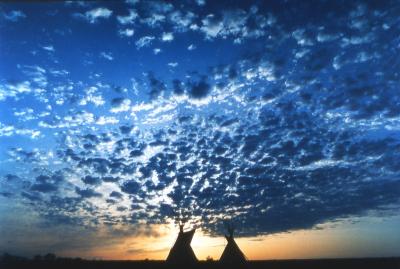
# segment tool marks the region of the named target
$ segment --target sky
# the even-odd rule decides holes
[[[128,1],[88,1],[0,3],[0,251],[28,257],[49,252],[61,256],[106,259],[165,259],[177,235],[179,221],[185,222],[185,229],[197,228],[192,245],[199,260],[210,256],[218,260],[226,243],[223,236],[227,225],[233,225],[239,246],[249,259],[400,256],[400,164],[400,93],[399,89],[400,51],[400,3],[396,1]]]

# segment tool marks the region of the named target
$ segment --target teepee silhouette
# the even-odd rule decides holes
[[[195,228],[189,231],[184,232],[183,229],[184,224],[179,224],[180,230],[177,239],[175,243],[171,249],[167,258],[166,261],[170,263],[181,264],[186,264],[195,263],[198,261],[190,245],[192,239],[195,232]]]
[[[229,235],[225,235],[225,239],[226,238],[228,243],[227,244],[220,258],[220,262],[222,263],[229,264],[238,264],[245,263],[247,259],[236,243],[233,237],[233,234],[234,230],[231,224],[229,227],[228,225],[228,231]]]

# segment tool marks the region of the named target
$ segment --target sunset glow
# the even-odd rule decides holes
[[[305,259],[356,257],[400,257],[400,145],[400,45],[399,1],[300,1],[122,0],[118,1],[4,1],[0,3],[0,252],[40,260],[47,252],[49,258],[66,257],[106,260],[166,260],[173,245],[178,257],[188,257],[193,261],[210,259],[217,260],[236,258],[244,263],[248,260]]]

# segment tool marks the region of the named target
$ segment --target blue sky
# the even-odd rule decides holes
[[[208,235],[215,236],[222,234],[226,220],[236,224],[238,236],[250,237],[315,228],[321,224],[360,217],[387,218],[399,216],[400,175],[399,156],[400,144],[399,43],[399,4],[395,1],[311,1],[300,3],[296,1],[269,2],[259,1],[228,2],[199,0],[173,2],[151,1],[107,1],[40,3],[1,3],[0,12],[0,210],[5,217],[0,223],[1,232],[11,238],[29,225],[37,227],[37,237],[51,228],[97,231],[106,227],[114,237],[124,228],[152,231],[152,227],[187,219],[188,226],[199,227]],[[24,253],[23,244],[10,241],[7,246],[0,244],[0,250]],[[393,235],[389,233],[381,240],[388,240]],[[12,218],[16,211],[21,218]]]

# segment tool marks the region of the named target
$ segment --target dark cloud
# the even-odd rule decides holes
[[[100,178],[98,177],[90,176],[86,176],[82,178],[82,180],[85,184],[92,185],[98,185],[102,182]]]
[[[121,190],[129,194],[137,194],[140,189],[140,184],[135,181],[131,180],[126,182],[121,186]]]
[[[125,98],[119,97],[115,98],[114,97],[111,101],[111,105],[114,107],[118,107],[119,106],[124,102]]]
[[[132,126],[121,126],[119,127],[122,134],[129,134],[133,128]]]
[[[118,199],[122,198],[123,196],[121,193],[114,191],[110,193],[110,197]]]
[[[102,197],[102,194],[95,191],[91,189],[85,189],[75,188],[75,192],[83,198],[101,197]]]
[[[178,95],[182,95],[185,91],[183,82],[179,81],[181,80],[175,79],[172,81],[173,87],[173,92]]]
[[[206,97],[210,91],[211,87],[209,83],[207,82],[205,78],[202,78],[202,79],[196,82],[190,82],[188,86],[189,86],[189,95],[194,98],[196,99],[200,99]]]
[[[35,193],[31,193],[24,191],[22,193],[21,191],[21,196],[33,202],[38,202],[42,200],[42,199],[39,194]]]
[[[155,77],[153,73],[149,73],[148,76],[149,84],[150,88],[150,92],[149,93],[151,98],[155,98],[159,96],[161,93],[166,91],[166,85],[160,80],[156,78]]]
[[[42,183],[38,184],[35,184],[31,186],[30,190],[34,191],[43,192],[53,192],[57,190],[57,186],[50,183]]]
[[[104,177],[101,179],[105,182],[118,182],[120,178],[116,177],[108,176]]]
[[[4,177],[5,180],[8,181],[16,181],[21,179],[16,175],[10,174],[6,174]]]

